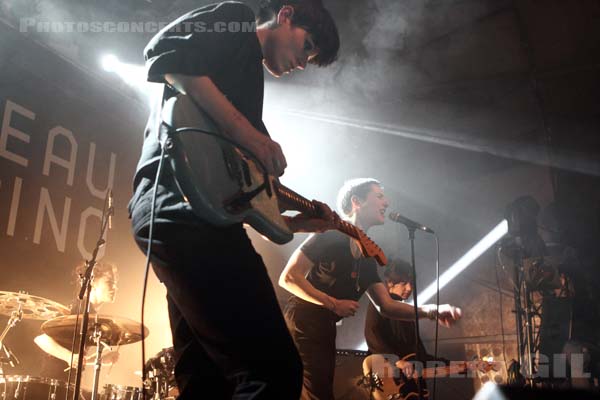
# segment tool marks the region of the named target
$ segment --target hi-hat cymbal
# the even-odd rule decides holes
[[[70,314],[69,308],[57,302],[45,298],[24,293],[9,292],[5,291],[0,291],[0,314],[11,316],[12,312],[18,311],[21,307],[22,319],[46,320]]]
[[[93,335],[96,324],[101,334],[101,341],[106,344],[111,346],[131,344],[142,340],[140,323],[127,318],[107,315],[90,314],[88,330],[86,335],[87,339],[86,345],[94,345]],[[64,347],[70,348],[76,323],[77,315],[69,315],[56,318],[45,322],[41,327],[42,331]],[[148,328],[144,327],[144,338],[149,334]],[[81,324],[81,316],[78,323]]]

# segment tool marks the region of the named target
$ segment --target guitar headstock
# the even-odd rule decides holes
[[[483,360],[479,359],[473,361],[467,362],[467,368],[473,370],[481,372],[486,373],[493,370],[496,371],[500,370],[502,366],[502,363],[498,361],[493,361],[493,359],[486,359],[485,356]]]
[[[373,257],[381,267],[387,265],[387,258],[384,253],[382,249],[369,237],[360,229],[357,227],[355,228],[357,235],[356,240],[359,245],[361,252],[364,257]]]

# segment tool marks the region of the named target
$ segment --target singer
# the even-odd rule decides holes
[[[363,258],[354,241],[335,230],[312,235],[293,253],[279,279],[279,285],[293,294],[286,307],[284,314],[289,329],[302,359],[304,372],[302,399],[333,400],[333,384],[335,361],[336,322],[343,318],[354,316],[359,308],[358,301],[366,290],[378,313],[389,319],[413,321],[415,314],[413,305],[393,300],[379,276],[374,260]],[[372,178],[357,178],[346,182],[338,193],[338,209],[349,221],[365,231],[375,226],[384,224],[386,211],[389,205],[380,182]],[[448,328],[461,317],[461,310],[446,304],[439,307],[439,323]],[[421,305],[418,310],[419,318],[436,319],[435,305]]]

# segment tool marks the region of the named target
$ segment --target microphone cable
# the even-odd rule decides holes
[[[433,234],[435,238],[436,246],[436,312],[435,327],[434,350],[434,363],[436,363],[436,367],[434,368],[433,383],[433,388],[432,390],[433,394],[432,399],[435,400],[436,396],[437,370],[438,346],[439,322],[439,305],[440,301],[439,296],[440,290],[439,285],[440,267],[439,269],[440,259],[440,251],[439,238],[437,234]]]

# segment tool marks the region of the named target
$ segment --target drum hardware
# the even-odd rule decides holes
[[[100,400],[142,400],[142,389],[137,387],[133,387],[117,385],[107,384],[104,386],[102,394],[100,396]]]
[[[101,337],[101,342],[109,346],[125,345],[135,343],[143,339],[140,333],[140,323],[130,319],[122,317],[99,314],[90,314],[90,319],[94,322],[94,326],[88,327],[88,331],[85,335],[86,339],[85,342],[86,346],[93,346],[97,344],[94,335],[97,328]],[[76,323],[77,315],[66,315],[68,316],[59,317],[45,322],[41,327],[42,332],[46,334],[62,346],[67,347],[71,346],[72,333]],[[144,326],[145,338],[150,331]]]
[[[19,319],[15,323],[23,319],[46,320],[70,314],[70,309],[59,303],[42,297],[31,295],[25,292],[21,291],[17,293],[5,291],[0,291],[0,314],[12,317],[15,311],[20,313]]]
[[[93,274],[97,261],[96,261],[99,250],[106,244],[105,237],[106,230],[111,228],[111,219],[114,214],[114,208],[112,204],[112,190],[108,188],[106,194],[103,210],[99,235],[98,239],[90,260],[86,260],[85,265],[85,271],[81,276],[81,287],[77,298],[84,303],[83,307],[81,327],[79,331],[79,342],[78,359],[75,377],[75,382],[74,399],[76,393],[79,393],[81,386],[82,370],[84,362],[85,347],[89,334],[90,306],[92,289]],[[77,325],[74,323],[71,337],[75,337],[77,333]],[[92,391],[92,400],[97,400],[97,390]],[[97,389],[97,373],[94,379],[94,388]],[[72,344],[71,351],[74,352],[75,341],[73,339]],[[96,324],[94,329],[97,329],[98,322],[96,314]],[[79,318],[76,314],[75,318]],[[101,364],[100,361],[95,360]]]
[[[94,314],[90,314],[93,323],[84,334],[86,346],[96,346],[96,352],[94,364],[94,379],[92,395],[92,400],[97,400],[99,377],[102,364],[102,354],[104,347],[117,346],[134,343],[142,340],[140,325],[138,322],[122,317]],[[69,347],[74,329],[76,329],[77,315],[69,315],[46,321],[41,328],[43,333],[49,336],[59,344],[65,347]],[[144,326],[144,339],[150,331]]]
[[[147,378],[143,385],[153,400],[162,400],[177,398],[177,390],[174,373],[175,363],[173,351],[172,347],[162,350],[146,362],[145,367]]]
[[[100,329],[100,324],[96,321],[94,328],[93,339],[95,340],[96,348],[96,354],[94,368],[94,374],[92,396],[92,400],[96,400],[97,393],[100,376],[100,372],[102,364],[101,358],[104,345],[108,346],[102,340],[102,333]]]
[[[10,316],[6,326],[0,335],[0,375],[4,370],[3,365],[10,365],[12,368],[19,364],[19,360],[4,343],[4,341],[10,330],[17,326],[23,319],[40,320],[45,320],[69,313],[69,309],[61,304],[45,298],[31,295],[23,291],[16,292],[0,291],[0,314]]]
[[[40,399],[59,400],[64,399],[67,394],[67,387],[66,383],[62,381],[48,378],[23,375],[8,375],[0,378],[0,397],[4,400],[25,400],[32,399],[36,400]],[[68,392],[71,394],[74,386],[70,385]],[[80,394],[79,399],[85,400]]]
[[[16,326],[23,318],[22,303],[19,303],[18,309],[11,312],[11,314],[6,326],[2,333],[0,335],[0,349],[2,354],[0,354],[0,374],[4,375],[4,370],[3,365],[7,364],[14,368],[19,362],[10,349],[4,344],[4,340],[10,330]]]

